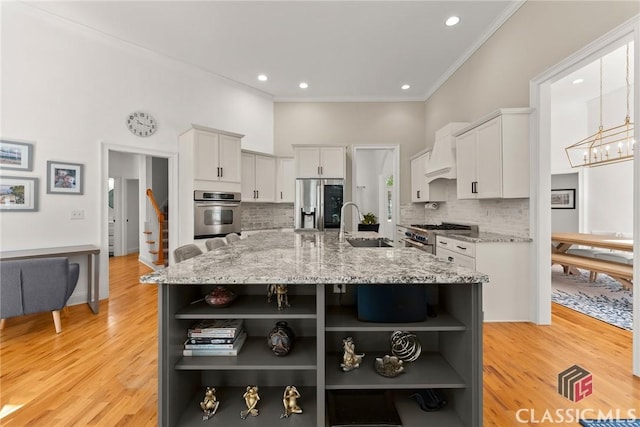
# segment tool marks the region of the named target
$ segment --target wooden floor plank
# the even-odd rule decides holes
[[[68,315],[62,314],[62,334],[55,334],[50,314],[45,313],[8,319],[4,330],[0,331],[0,426],[155,426],[157,422],[157,287],[138,283],[138,278],[151,270],[137,262],[137,254],[124,257],[110,257],[110,299],[100,302],[100,313],[95,316],[85,304],[70,307]],[[528,416],[532,411],[540,418],[545,410],[570,409],[585,409],[626,411],[633,408],[640,417],[640,379],[631,374],[631,333],[554,304],[552,308],[552,326],[538,326],[527,323],[488,323],[484,325],[484,425],[499,427],[526,425],[564,425],[557,423],[519,423],[515,415]],[[593,373],[594,390],[592,395],[577,403],[572,402],[557,393],[557,373],[576,363]]]

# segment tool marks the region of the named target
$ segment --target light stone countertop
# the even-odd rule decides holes
[[[353,247],[348,243],[338,243],[338,232],[286,232],[264,232],[249,236],[224,247],[216,249],[141,277],[141,283],[174,284],[267,284],[274,283],[297,284],[429,284],[433,283],[454,284],[483,283],[489,282],[488,276],[437,258],[430,254],[413,248],[399,247],[381,248]],[[369,238],[378,234],[367,232],[352,233],[354,238]]]
[[[530,242],[533,240],[531,238],[518,236],[501,234],[497,233],[484,232],[480,232],[476,234],[469,235],[449,233],[442,236],[458,240],[476,243],[487,243],[510,242],[514,243],[523,242]]]

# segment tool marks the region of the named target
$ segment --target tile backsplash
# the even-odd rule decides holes
[[[455,222],[477,224],[481,231],[512,235],[524,237],[529,237],[529,199],[494,199],[472,200],[457,200],[456,180],[451,180],[446,183],[447,201],[439,204],[437,210],[427,209],[423,203],[410,203],[401,206],[401,219],[399,224],[426,223]]]
[[[294,224],[293,203],[280,204],[272,203],[241,203],[241,212],[242,230],[253,230],[279,228],[293,228]]]
[[[447,201],[439,204],[436,210],[426,209],[424,203],[405,203],[400,206],[400,219],[397,224],[418,224],[429,223],[454,222],[477,224],[481,231],[529,237],[529,199],[497,199],[475,200],[457,200],[456,180],[452,180],[446,183]],[[259,203],[242,203],[241,216],[243,230],[253,230],[279,228],[294,228],[293,204]]]

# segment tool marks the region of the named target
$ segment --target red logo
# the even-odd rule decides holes
[[[574,365],[558,374],[558,393],[562,395],[573,402],[577,402],[592,394],[593,390],[593,378],[591,373],[578,365]]]

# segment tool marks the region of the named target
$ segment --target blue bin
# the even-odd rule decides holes
[[[388,285],[357,285],[357,304],[358,320],[366,322],[383,323],[396,323],[417,322],[424,321],[427,317],[427,299],[425,286],[421,285],[410,285],[404,284]]]

